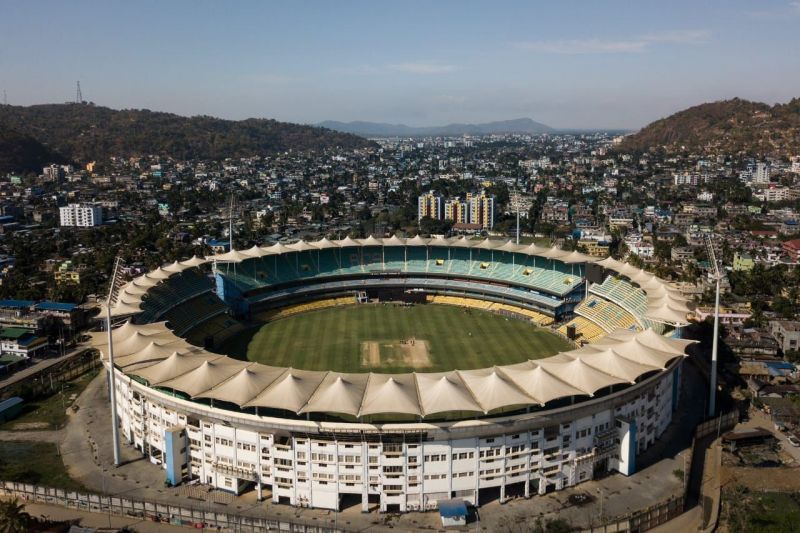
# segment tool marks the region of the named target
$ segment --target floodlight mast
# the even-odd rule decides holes
[[[715,417],[716,411],[716,396],[717,388],[718,354],[719,320],[720,300],[720,287],[721,275],[714,247],[713,240],[711,235],[707,235],[706,238],[707,249],[712,268],[712,275],[715,281],[715,303],[711,361],[710,378],[710,392],[708,408],[708,414],[709,418]]]
[[[108,297],[106,303],[106,326],[107,332],[109,365],[110,401],[112,425],[112,431],[114,466],[120,466],[120,450],[118,428],[116,397],[116,391],[113,343],[111,320],[111,309],[117,302],[119,295],[119,290],[123,280],[121,276],[122,258],[117,256],[115,261],[110,283]]]

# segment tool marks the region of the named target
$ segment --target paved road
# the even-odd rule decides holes
[[[25,503],[25,510],[35,518],[44,518],[57,521],[79,521],[81,526],[95,528],[114,528],[119,529],[126,527],[138,532],[145,532],[176,531],[186,531],[186,528],[163,523],[156,523],[145,520],[130,517],[110,516],[106,514],[77,510],[60,506],[35,503]]]
[[[33,375],[81,353],[89,348],[89,344],[80,344],[75,348],[67,352],[62,356],[44,359],[34,359],[34,364],[26,367],[14,373],[10,376],[0,381],[0,390],[1,390],[20,381],[24,380]]]

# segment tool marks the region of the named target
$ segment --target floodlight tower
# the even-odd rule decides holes
[[[520,213],[521,201],[516,184],[514,187],[513,194],[511,200],[512,206],[516,212],[516,238],[515,243],[518,245],[520,242]]]
[[[716,405],[717,372],[718,360],[719,313],[720,303],[720,287],[721,275],[716,255],[712,236],[710,234],[706,236],[706,243],[712,270],[712,275],[715,281],[715,297],[714,320],[711,361],[710,380],[710,394],[708,408],[708,417],[715,417]]]
[[[113,340],[111,318],[111,309],[117,303],[120,290],[124,282],[121,271],[123,264],[122,258],[118,255],[115,262],[110,282],[109,291],[106,303],[106,323],[108,346],[110,394],[110,400],[112,424],[112,431],[114,466],[120,466],[120,452],[117,417],[115,368],[114,363]]]

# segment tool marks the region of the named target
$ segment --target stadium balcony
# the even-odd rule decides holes
[[[165,312],[161,317],[170,324],[172,330],[180,336],[197,324],[200,324],[220,314],[224,314],[228,308],[217,296],[212,293],[199,295],[173,307]]]
[[[590,288],[590,293],[598,295],[616,304],[634,316],[639,324],[644,329],[651,328],[660,333],[664,332],[664,325],[646,318],[647,308],[647,297],[645,293],[642,289],[635,286],[626,280],[618,277],[608,276],[601,284],[593,284]]]
[[[237,264],[220,265],[218,270],[244,293],[309,279],[348,275],[371,274],[378,272],[416,274],[461,275],[518,285],[560,296],[569,295],[582,281],[582,269],[576,266],[504,252],[496,252],[492,254],[490,250],[473,250],[471,260],[467,250],[453,249],[449,250],[432,247],[428,249],[411,247],[386,247],[382,251],[377,248],[312,251],[268,256],[246,260]]]
[[[434,278],[396,277],[376,278],[324,281],[282,288],[267,292],[263,292],[247,297],[247,301],[251,308],[265,308],[289,299],[307,299],[313,296],[341,294],[378,287],[397,287],[411,289],[422,289],[429,292],[438,292],[447,291],[465,296],[472,294],[482,298],[493,297],[510,303],[517,302],[527,305],[543,314],[554,315],[563,302],[559,299],[516,287],[508,287],[488,283]]]
[[[633,315],[618,305],[594,295],[591,295],[575,308],[574,312],[578,315],[582,316],[601,326],[607,332],[612,332],[618,329],[625,329],[640,330],[641,328]]]
[[[211,290],[213,285],[210,279],[192,268],[172,277],[169,283],[162,283],[149,290],[141,305],[142,309],[141,319],[147,322],[157,321],[165,312],[179,304]]]
[[[576,329],[576,341],[582,344],[591,343],[605,336],[606,332],[602,327],[589,319],[582,316],[576,316],[567,323],[559,327],[557,331],[563,335],[567,336],[567,330],[570,325],[574,325]]]

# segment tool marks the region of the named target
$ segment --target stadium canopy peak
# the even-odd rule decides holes
[[[378,239],[372,235],[369,236],[369,237],[365,239],[361,239],[360,242],[362,246],[381,246],[383,243],[383,239]]]
[[[347,247],[360,246],[360,243],[349,236],[348,236],[343,239],[338,240],[334,241],[338,246],[343,247]]]
[[[625,264],[609,256],[604,259],[597,262],[597,264],[611,270],[618,271]]]
[[[287,248],[300,252],[304,251],[313,250],[317,250],[318,248],[312,244],[309,243],[303,240],[298,240],[297,242],[287,245]]]
[[[526,361],[517,364],[501,367],[501,371],[507,378],[536,399],[539,404],[543,406],[550,401],[567,396],[581,396],[585,393],[548,372],[534,361]]]
[[[323,249],[336,248],[339,246],[333,242],[326,237],[325,237],[313,243],[314,247],[321,250]]]
[[[206,259],[194,255],[189,259],[184,261],[181,263],[190,267],[195,267],[199,266],[208,262]]]
[[[250,248],[242,251],[241,253],[249,258],[257,258],[265,256],[270,254],[271,252],[268,251],[267,248],[261,247],[257,245],[254,245]]]
[[[278,242],[264,249],[271,254],[282,254],[292,250],[280,242]]]
[[[563,262],[568,264],[587,263],[592,263],[597,261],[597,259],[590,256],[574,250],[567,255],[560,257],[559,260]]]
[[[526,248],[525,245],[520,245],[516,244],[513,240],[509,240],[497,248],[498,251],[513,252],[518,252],[523,250]]]
[[[442,235],[436,235],[429,241],[428,246],[446,247],[450,247],[452,240],[447,238]]]
[[[505,244],[501,241],[493,240],[488,237],[473,247],[480,249],[485,249],[490,250],[497,249]]]
[[[405,246],[407,241],[396,236],[398,235],[393,235],[387,239],[383,239],[383,246]]]
[[[191,267],[181,263],[176,260],[172,263],[163,267],[163,271],[171,273],[179,273]]]
[[[569,255],[570,253],[554,245],[551,247],[537,254],[538,255],[550,259],[556,259],[560,260],[564,257]]]
[[[241,251],[234,249],[222,254],[218,254],[206,257],[207,259],[212,260],[216,262],[223,263],[238,263],[250,258],[252,257]]]
[[[421,235],[417,235],[412,238],[407,240],[406,244],[410,246],[427,246],[430,241],[430,239],[423,238]]]
[[[549,248],[536,245],[534,242],[530,244],[522,247],[519,251],[525,253],[529,255],[541,255],[549,250]]]
[[[473,240],[465,236],[463,236],[451,242],[451,246],[455,247],[466,248],[470,248],[474,247],[478,242]]]

